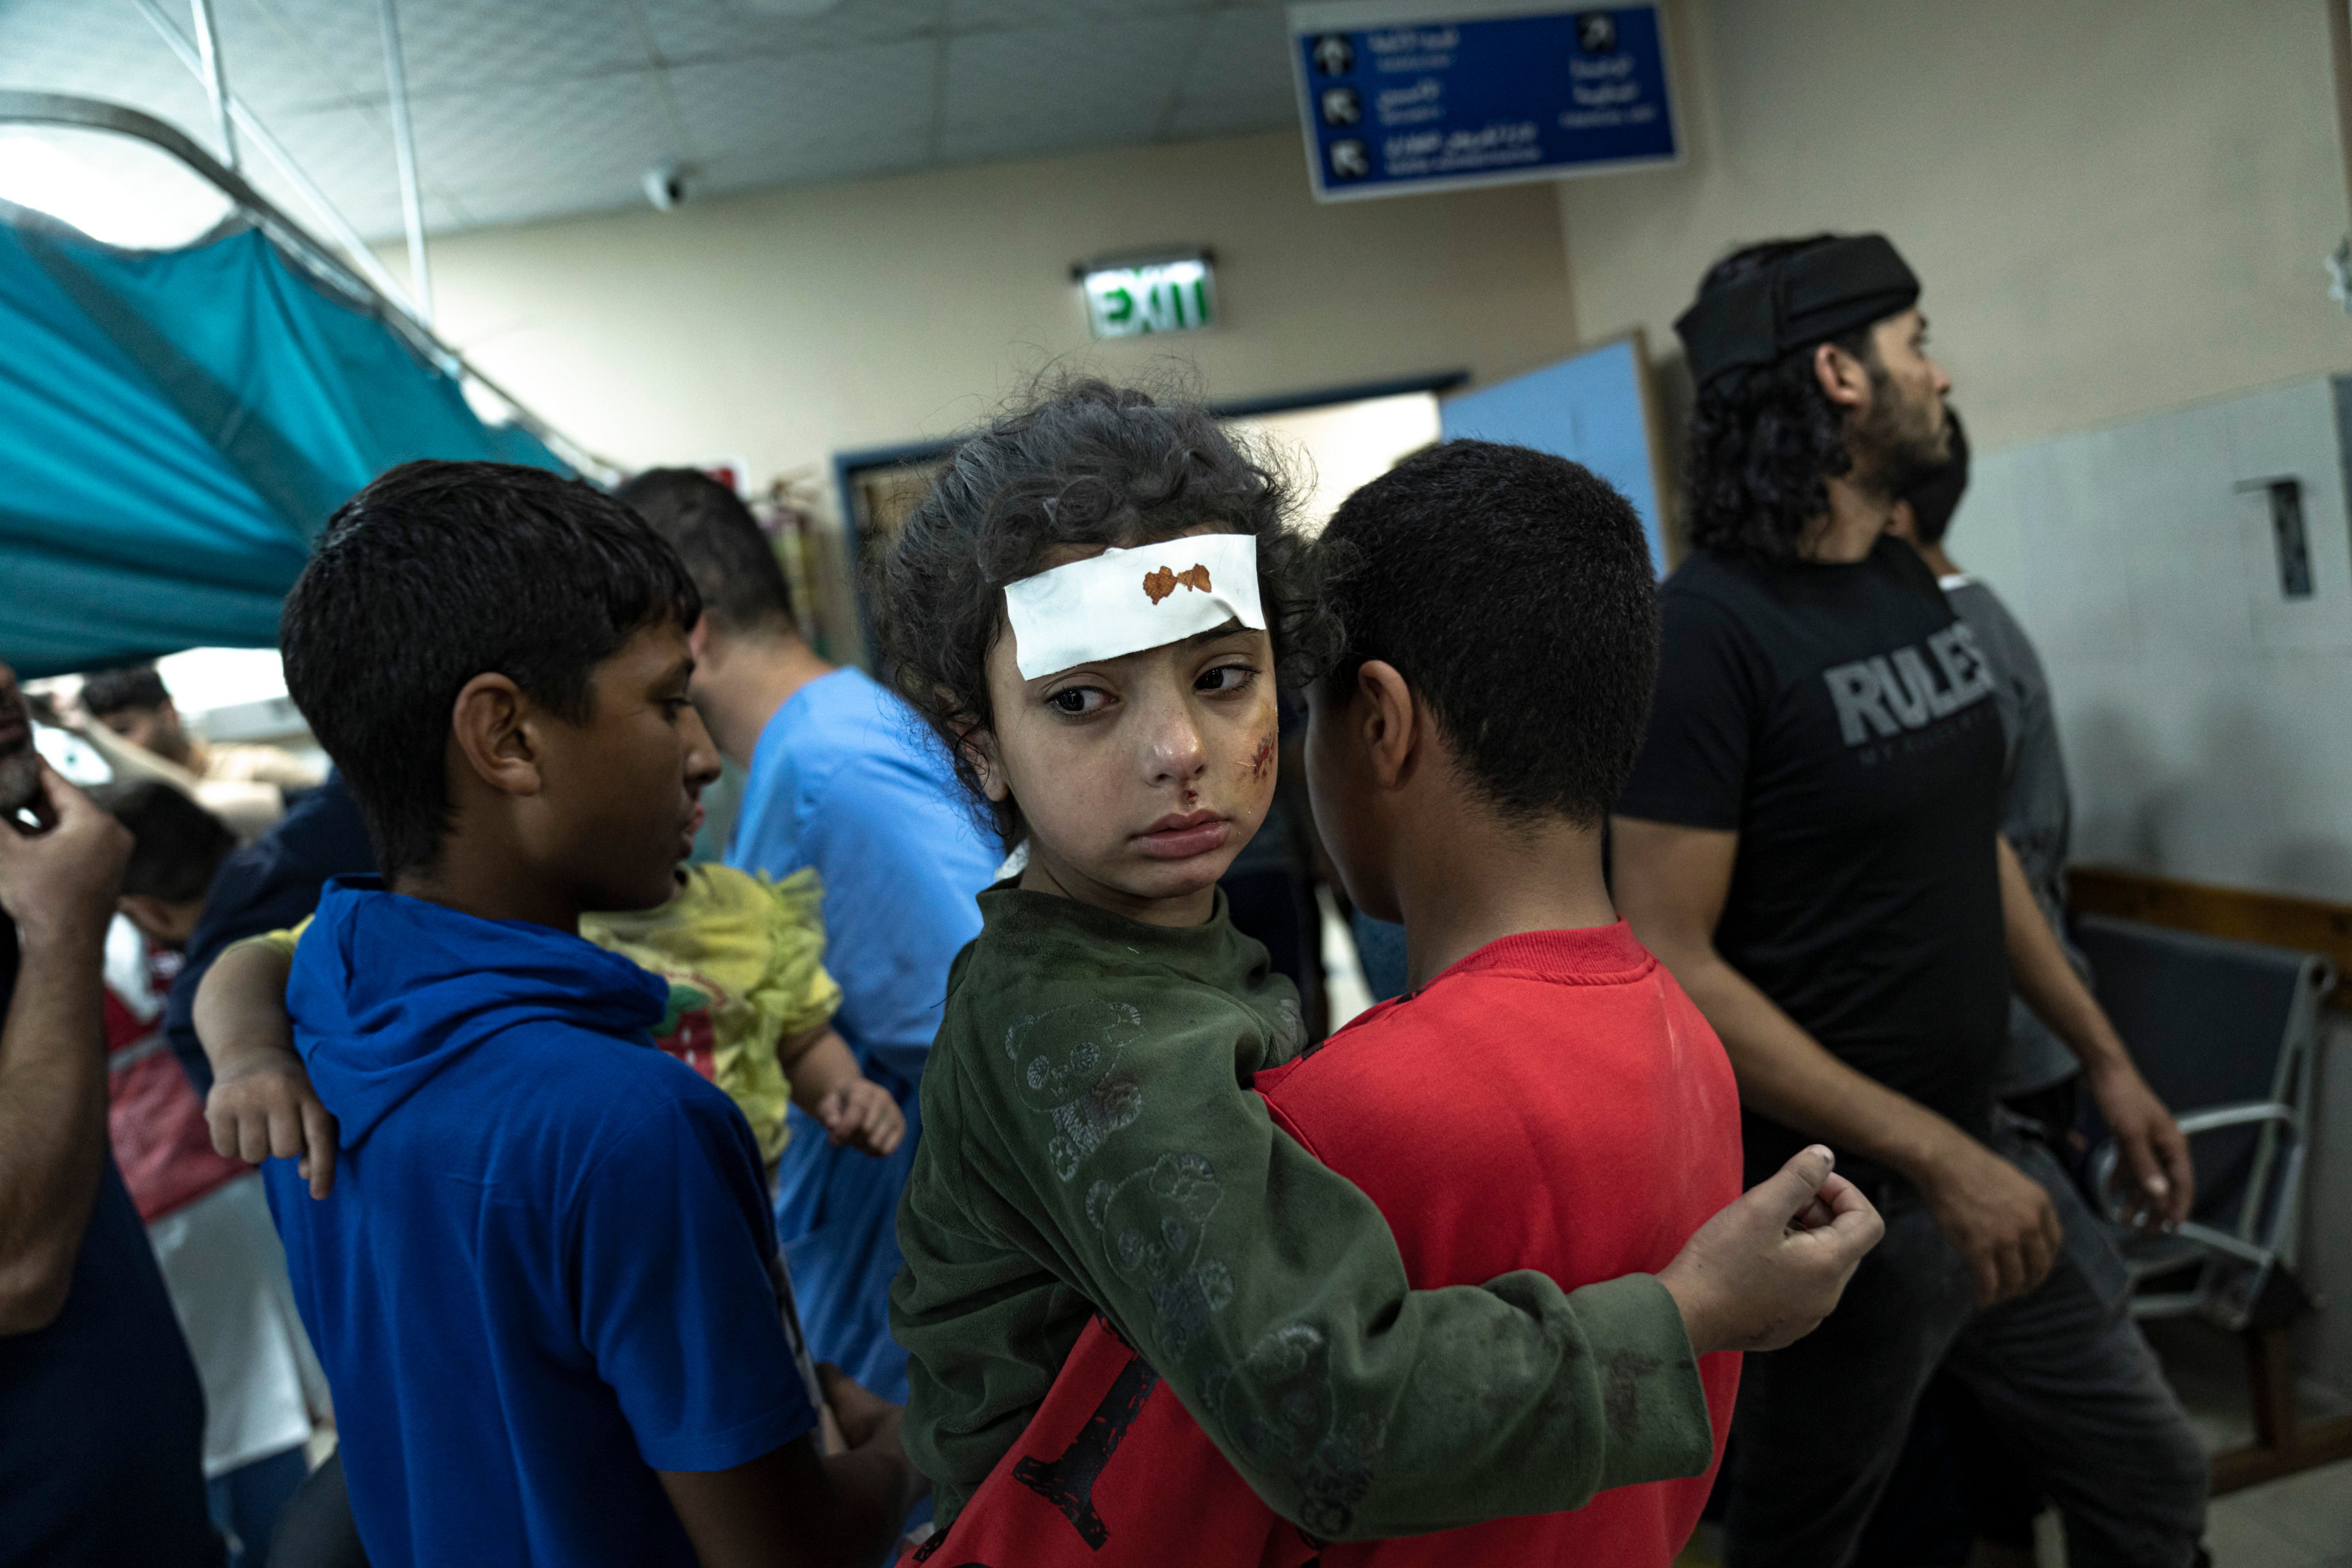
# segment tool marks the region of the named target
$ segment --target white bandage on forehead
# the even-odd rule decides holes
[[[1010,584],[1004,590],[1019,672],[1029,681],[1085,663],[1113,658],[1178,641],[1235,621],[1246,628],[1265,630],[1256,565],[1256,540],[1250,534],[1215,533],[1180,537],[1158,544],[1105,552]]]

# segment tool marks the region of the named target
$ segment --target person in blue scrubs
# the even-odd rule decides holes
[[[835,1024],[868,1077],[890,1089],[907,1119],[908,1135],[886,1161],[832,1145],[823,1126],[794,1107],[778,1177],[777,1220],[811,1350],[887,1399],[906,1400],[905,1354],[888,1334],[887,1293],[901,1261],[895,1233],[896,1211],[920,1133],[919,1091],[923,1065],[940,1021],[950,963],[981,927],[975,895],[992,881],[1003,854],[956,789],[947,752],[910,710],[862,671],[831,666],[800,638],[789,589],[772,551],[742,502],[725,486],[695,470],[662,469],[638,476],[619,495],[677,548],[703,595],[704,615],[691,639],[697,665],[691,694],[722,753],[749,771],[727,863],[779,879],[809,866],[823,879],[827,967],[844,990]]]

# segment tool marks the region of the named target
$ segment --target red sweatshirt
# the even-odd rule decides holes
[[[1392,1227],[1414,1289],[1482,1283],[1517,1268],[1539,1268],[1567,1289],[1664,1267],[1696,1227],[1740,1193],[1741,1149],[1736,1083],[1717,1037],[1675,981],[1623,925],[1510,936],[1477,951],[1412,995],[1374,1009],[1310,1055],[1258,1077],[1255,1086],[1284,1131],[1370,1195]],[[1169,1388],[1097,1318],[1076,1345],[1045,1405],[948,1532],[921,1549],[923,1561],[996,1565],[1209,1563],[1295,1565],[1542,1563],[1666,1568],[1692,1532],[1714,1476],[1617,1489],[1575,1512],[1517,1519],[1396,1542],[1322,1545],[1265,1508],[1206,1438]],[[1719,1461],[1738,1381],[1738,1357],[1721,1353],[1701,1363]]]

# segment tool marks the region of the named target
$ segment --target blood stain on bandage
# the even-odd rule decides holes
[[[1203,593],[1212,589],[1211,575],[1204,563],[1197,563],[1180,574],[1162,566],[1146,574],[1142,581],[1143,589],[1151,604],[1156,605],[1173,594],[1177,586],[1182,585]]]

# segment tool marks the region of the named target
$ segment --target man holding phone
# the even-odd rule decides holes
[[[208,1521],[200,1457],[205,1417],[201,1387],[142,1224],[108,1151],[105,1048],[101,1024],[102,949],[130,845],[129,833],[39,761],[15,672],[0,663],[0,1563],[211,1568],[223,1551]]]

